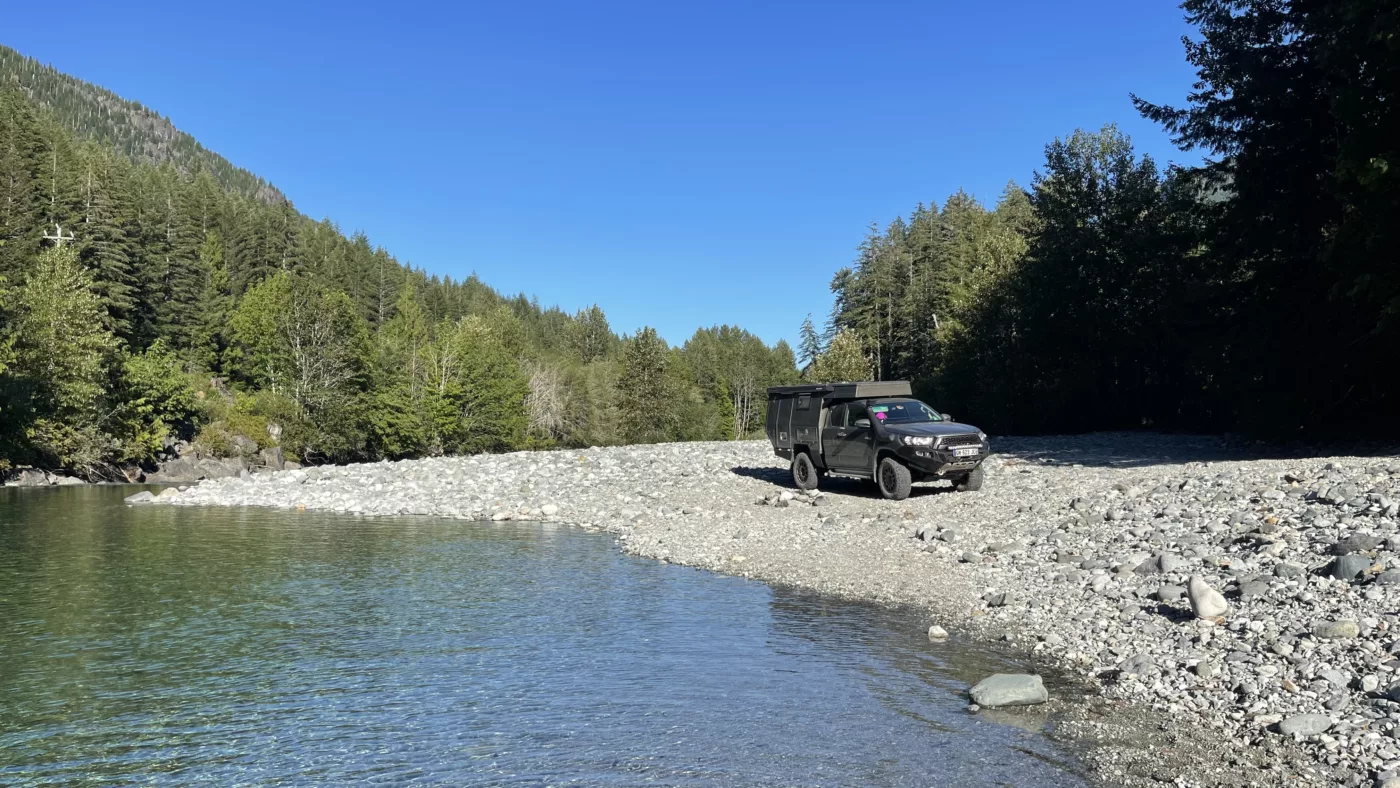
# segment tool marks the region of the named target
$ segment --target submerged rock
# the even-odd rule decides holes
[[[970,689],[970,695],[974,703],[986,707],[998,707],[1032,705],[1048,702],[1048,693],[1040,676],[1032,674],[994,674],[979,682]]]

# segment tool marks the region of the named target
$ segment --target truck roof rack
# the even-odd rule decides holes
[[[878,397],[908,397],[913,395],[909,381],[867,381],[863,382],[845,382],[772,387],[768,388],[769,398],[792,396],[800,394],[822,394],[831,399],[852,399]]]

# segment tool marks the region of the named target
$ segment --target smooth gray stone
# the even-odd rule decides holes
[[[1356,579],[1372,566],[1372,560],[1367,556],[1356,554],[1346,554],[1335,559],[1329,571],[1332,578],[1349,581]]]
[[[1312,631],[1315,636],[1322,639],[1339,639],[1354,638],[1358,636],[1360,631],[1359,626],[1355,621],[1343,620],[1341,621],[1328,621],[1316,622],[1313,626]]]
[[[995,674],[982,680],[971,688],[970,693],[973,702],[985,707],[997,707],[1031,705],[1048,702],[1048,693],[1040,676],[1029,674]]]
[[[1322,734],[1332,726],[1332,720],[1326,715],[1317,713],[1294,715],[1285,719],[1278,723],[1279,732],[1288,735],[1298,735],[1309,736]]]

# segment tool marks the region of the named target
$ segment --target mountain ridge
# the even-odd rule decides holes
[[[271,204],[287,202],[288,198],[270,182],[202,145],[190,134],[181,130],[167,117],[137,101],[127,99],[108,89],[65,73],[7,46],[0,45],[0,83],[17,84],[31,102],[47,110],[62,126],[81,138],[100,143],[136,162],[174,165],[182,174],[191,175],[202,170],[207,171],[227,190]]]

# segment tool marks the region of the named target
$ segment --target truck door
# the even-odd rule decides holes
[[[822,428],[821,442],[823,458],[826,467],[831,468],[842,467],[839,462],[839,455],[845,440],[845,421],[846,405],[842,403],[829,408],[825,416],[825,422]]]
[[[874,435],[873,427],[869,422],[871,416],[864,402],[857,401],[846,404],[846,424],[839,451],[838,463],[843,469],[868,471],[871,467]],[[858,426],[856,422],[862,420],[863,426]]]

